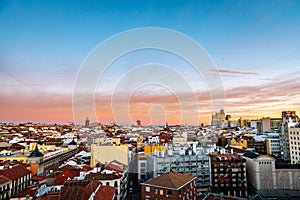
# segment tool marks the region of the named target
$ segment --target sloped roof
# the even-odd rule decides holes
[[[112,200],[114,197],[115,192],[115,188],[111,186],[101,186],[97,192],[95,196],[94,200]]]
[[[84,165],[81,169],[80,171],[86,171],[87,172],[92,170],[94,169],[87,165]]]
[[[80,200],[88,200],[93,192],[95,192],[98,187],[101,183],[97,181],[68,181],[65,183],[72,183],[72,187],[71,185],[65,184],[60,193],[61,196],[60,199],[69,200],[75,200],[73,199]]]
[[[17,198],[26,197],[27,195],[31,197],[35,196],[34,195],[37,191],[37,189],[41,186],[36,184],[35,185],[29,186],[25,189],[21,191],[12,197]]]
[[[126,170],[127,167],[128,166],[118,161],[114,160],[109,163],[105,165],[105,169],[113,170],[117,172],[122,173]]]
[[[253,159],[255,159],[260,156],[260,154],[252,152],[246,152],[248,153],[244,153],[243,156]]]
[[[74,139],[73,137],[73,140],[67,145],[77,145],[77,144]]]
[[[11,180],[15,180],[19,178],[28,175],[26,174],[31,174],[31,171],[20,165],[18,165],[7,169],[1,170],[0,171],[0,175],[2,175]]]
[[[118,174],[115,173],[111,174],[103,174],[100,172],[96,173],[92,173],[86,174],[85,179],[86,180],[111,180],[120,179],[122,176]]]
[[[59,185],[63,185],[65,181],[69,180],[68,179],[68,176],[64,176],[61,174],[57,176],[54,181],[52,185],[54,186]]]
[[[0,175],[0,186],[3,184],[7,184],[11,182],[11,180],[6,177],[2,175]]]
[[[149,180],[144,183],[141,184],[145,185],[149,185],[159,187],[169,188],[174,189],[179,189],[185,185],[196,179],[196,177],[187,175],[172,171],[169,172]]]
[[[31,152],[31,154],[27,157],[43,157],[44,156],[38,149],[38,144],[36,144],[35,150]]]

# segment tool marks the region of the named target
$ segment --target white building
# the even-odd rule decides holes
[[[280,142],[279,137],[277,133],[273,133],[275,134],[269,134],[267,138],[266,137],[265,141],[267,152],[268,154],[273,155],[279,158],[281,154]]]
[[[276,159],[268,155],[260,155],[253,152],[249,152],[244,154],[246,161],[248,182],[255,188],[257,193],[262,194],[280,194],[280,193],[284,194],[283,190],[284,191],[292,192],[296,191],[298,196],[300,194],[299,189],[300,191],[300,170],[299,165],[295,165],[275,163]]]
[[[189,174],[189,175],[197,177],[196,184],[198,187],[204,189],[209,187],[210,183],[210,159],[208,155],[204,154],[197,154],[199,155],[192,154],[192,149],[187,150],[188,153],[184,155],[165,155],[167,156],[161,155],[147,155],[147,179],[154,178],[167,172],[172,171]]]
[[[300,164],[300,123],[293,126],[288,127],[289,137],[290,155],[291,160],[291,164]]]

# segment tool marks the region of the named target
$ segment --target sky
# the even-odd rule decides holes
[[[74,121],[74,108],[72,104],[74,87],[82,65],[99,45],[113,36],[128,30],[150,27],[164,28],[183,34],[197,42],[209,56],[216,66],[215,70],[221,78],[226,99],[225,113],[237,118],[258,119],[262,117],[280,117],[282,110],[295,110],[300,115],[300,1],[286,0],[240,1],[222,0],[200,1],[89,1],[63,1],[0,0],[0,121],[9,122],[49,122],[66,123]],[[86,117],[102,123],[135,123],[136,119],[141,119],[143,124],[163,124],[167,121],[171,124],[188,124],[209,123],[212,110],[212,98],[211,93],[202,74],[197,73],[191,64],[174,54],[154,49],[143,49],[120,56],[112,62],[100,78],[95,93],[95,113],[83,113],[78,117],[83,122]],[[166,82],[146,82],[135,87],[132,93],[119,83],[129,77],[129,85],[140,78],[151,79],[160,77]],[[134,69],[143,69],[141,65],[148,65],[149,69],[154,69],[157,64],[163,69],[168,69],[163,75],[157,70],[150,73],[146,70],[137,75],[133,76]],[[128,112],[123,116],[119,107],[125,105]],[[120,48],[124,45],[121,41],[120,46],[113,46],[112,50]],[[122,100],[122,94],[131,98]],[[170,84],[179,85],[170,89]],[[187,84],[188,88],[180,87]],[[177,72],[173,77],[172,71]]]

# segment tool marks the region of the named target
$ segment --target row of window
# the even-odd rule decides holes
[[[293,131],[294,132],[290,131],[291,136],[292,134],[297,135],[295,134],[299,135],[299,134],[298,130],[297,132]]]
[[[272,162],[259,162],[259,164],[272,164]]]
[[[295,142],[291,141],[291,145],[292,144],[298,145],[296,144],[300,145],[300,142]]]

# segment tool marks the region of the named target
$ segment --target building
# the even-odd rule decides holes
[[[144,147],[144,151],[145,155],[152,154],[157,153],[155,152],[166,153],[166,147],[167,146],[158,144],[152,145],[146,144]]]
[[[91,167],[95,167],[97,163],[106,164],[114,160],[116,160],[126,165],[128,165],[129,159],[129,150],[127,145],[114,146],[112,145],[98,145],[92,144],[91,147],[91,156],[90,165]]]
[[[214,126],[218,127],[223,128],[227,125],[225,122],[225,113],[223,109],[221,109],[220,112],[218,112],[214,114],[212,114],[212,116],[211,125]]]
[[[66,181],[60,192],[59,199],[70,200],[76,199],[81,200],[114,200],[116,199],[115,192],[116,189],[114,187],[110,186],[101,185],[101,183],[97,181],[89,180],[82,180],[80,181]],[[44,199],[51,199],[51,196],[47,195]]]
[[[248,193],[247,183],[246,166],[246,160],[240,156],[236,154],[209,154],[211,161],[211,189],[210,187],[211,192],[221,194],[238,197],[247,197]]]
[[[45,175],[49,174],[51,170],[54,170],[58,168],[64,161],[73,156],[78,152],[78,148],[76,147],[72,149],[64,148],[66,149],[60,148],[54,149],[51,147],[34,143],[31,143],[29,149],[26,153],[21,151],[17,151],[9,154],[4,154],[0,155],[0,160],[4,160],[17,161],[30,165],[30,170],[32,171],[32,175]],[[50,148],[52,149],[48,149],[48,147]]]
[[[298,121],[298,116],[297,116],[295,111],[282,111],[282,122],[279,128],[279,136],[281,152],[281,158],[287,161],[290,161],[290,147],[289,136],[288,127],[291,125],[289,124],[297,123]]]
[[[4,199],[9,199],[10,187],[12,181],[4,176],[2,175],[0,175],[0,199],[6,200]]]
[[[9,198],[10,198],[14,196],[16,194],[24,190],[30,185],[31,177],[31,171],[27,169],[23,166],[22,165],[18,165],[10,166],[9,163],[6,167],[5,165],[4,168],[0,170],[0,176],[3,183],[1,184],[4,190],[2,191],[1,191],[4,198],[7,194]]]
[[[270,129],[273,130],[278,130],[282,121],[282,119],[280,118],[270,118]]]
[[[238,121],[238,125],[239,127],[243,127],[247,126],[247,120],[242,118],[241,116],[240,119]]]
[[[266,117],[265,119],[264,116],[261,120],[262,125],[261,128],[261,132],[265,132],[270,130],[271,128],[271,122],[270,117]]]
[[[254,149],[256,153],[257,152],[261,154],[266,154],[266,146],[264,141],[258,141],[248,140],[247,145],[248,143],[248,148],[250,149]]]
[[[85,127],[89,127],[90,125],[90,121],[88,117],[87,117],[85,121]]]
[[[259,191],[260,190],[267,190],[272,188],[276,188],[276,182],[275,165],[275,161],[276,159],[268,155],[261,155],[256,153],[250,152],[243,154],[247,162],[247,174],[248,180],[252,187]]]
[[[282,119],[283,123],[292,122],[298,122],[299,119],[297,115],[296,116],[296,111],[282,111]]]
[[[127,199],[127,194],[128,174],[128,169],[127,165],[124,164],[115,160],[114,160],[109,163],[104,166],[104,168],[102,165],[103,170],[95,173],[93,172],[90,173],[85,176],[85,180],[96,180],[102,184],[102,185],[115,187],[115,199],[118,200],[123,200]]]
[[[187,154],[183,155],[168,155],[164,156],[154,155],[147,155],[147,179],[156,177],[170,171],[178,172],[188,174],[192,176],[196,177],[196,181],[197,191],[199,192],[203,191],[207,191],[210,185],[210,157],[205,154],[198,154],[196,155],[191,152],[187,152]]]
[[[184,174],[183,174],[176,172],[171,171],[166,173],[142,183],[142,199],[151,200],[160,199],[185,200],[183,199],[195,200],[196,198],[196,193],[195,195],[196,187],[196,177],[191,176]]]
[[[265,141],[266,151],[267,154],[272,155],[278,158],[280,158],[280,152],[281,154],[280,148],[280,144],[279,137],[276,133],[276,135],[268,136]]]
[[[294,126],[288,127],[289,139],[290,153],[291,163],[294,164],[300,164],[300,123],[299,123]]]
[[[278,197],[279,193],[285,194],[287,190],[289,194],[290,193],[297,190],[300,196],[300,183],[300,165],[296,165],[286,164],[277,163],[276,159],[268,155],[260,155],[256,153],[252,152],[248,152],[243,155],[246,160],[247,164],[247,174],[249,185],[254,191],[253,192],[268,196],[272,196],[273,195]]]

